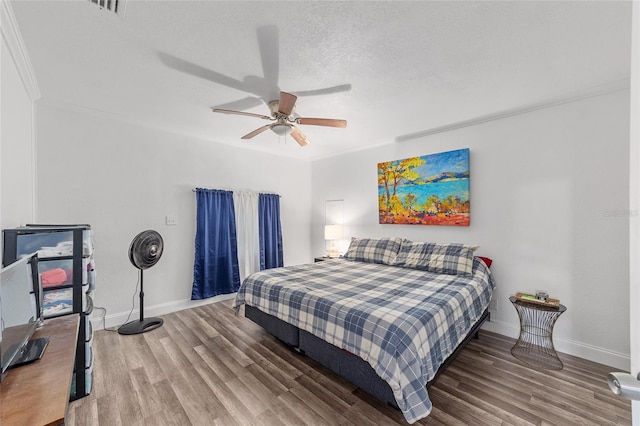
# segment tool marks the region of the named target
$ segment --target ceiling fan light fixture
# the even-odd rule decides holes
[[[271,130],[275,133],[280,136],[287,136],[292,132],[293,128],[293,126],[289,124],[283,123],[279,123],[271,126]]]
[[[276,134],[281,137],[286,137],[290,135],[301,147],[308,145],[310,142],[303,132],[295,124],[306,124],[318,126],[344,128],[347,126],[346,120],[338,119],[299,117],[293,113],[296,107],[295,103],[297,98],[295,95],[285,92],[280,92],[280,98],[277,100],[273,100],[268,103],[271,115],[269,116],[239,111],[230,110],[218,108],[212,108],[212,112],[256,117],[274,122],[271,124],[267,124],[241,137],[244,140],[250,139],[270,129]]]

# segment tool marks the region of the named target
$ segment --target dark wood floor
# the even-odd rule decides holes
[[[140,335],[124,336],[108,331],[97,331],[94,338],[95,359],[92,394],[70,404],[66,424],[70,426],[105,425],[322,425],[407,424],[400,412],[379,402],[306,357],[295,354],[243,316],[235,316],[227,301],[163,316],[165,323],[161,328]],[[630,402],[613,395],[606,384],[606,374],[613,368],[561,354],[565,367],[562,371],[539,372],[524,366],[509,354],[514,339],[482,331],[478,340],[473,340],[431,388],[429,393],[434,407],[430,416],[415,424],[424,425],[600,425],[631,424]]]

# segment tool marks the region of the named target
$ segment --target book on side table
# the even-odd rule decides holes
[[[534,295],[527,294],[518,292],[515,296],[517,299],[523,302],[531,303],[545,306],[554,307],[559,307],[560,303],[559,299],[554,299],[550,298],[545,301],[539,299]]]

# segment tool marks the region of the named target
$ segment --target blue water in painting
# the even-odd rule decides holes
[[[451,195],[459,197],[461,201],[469,201],[469,179],[458,179],[455,180],[418,185],[403,185],[396,188],[396,193],[402,202],[405,195],[411,193],[417,197],[417,205],[420,206],[426,202],[429,196],[435,194],[441,201]],[[385,191],[383,186],[379,186],[379,195],[384,195]],[[390,187],[390,193],[394,190]]]

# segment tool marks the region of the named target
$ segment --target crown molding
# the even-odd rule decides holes
[[[17,69],[21,79],[31,101],[34,102],[41,98],[41,93],[37,83],[29,55],[23,41],[10,1],[6,0],[1,0],[0,11],[0,29],[2,36],[8,47],[12,59]]]
[[[462,121],[452,123],[445,125],[413,133],[402,135],[395,138],[395,142],[403,142],[449,131],[515,116],[582,100],[624,90],[630,90],[630,78],[624,79],[593,87],[566,95],[551,99],[538,103],[526,105],[493,113]]]

